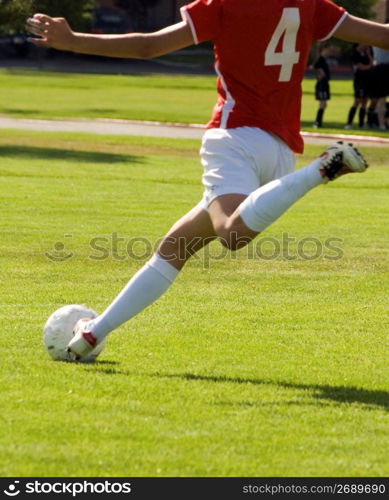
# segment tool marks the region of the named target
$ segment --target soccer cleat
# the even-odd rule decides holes
[[[76,324],[73,331],[73,338],[69,343],[67,347],[67,351],[70,361],[78,361],[88,358],[94,350],[98,344],[97,340],[91,332],[86,330],[86,325],[90,322],[92,318],[85,318],[79,320]]]
[[[341,140],[328,148],[321,156],[321,171],[323,177],[327,177],[329,180],[333,180],[342,175],[354,172],[363,172],[369,167],[366,161],[356,148],[351,144],[344,144]]]

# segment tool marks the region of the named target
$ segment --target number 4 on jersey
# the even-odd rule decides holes
[[[287,82],[291,80],[293,66],[299,62],[300,53],[296,51],[297,34],[300,26],[300,13],[298,8],[284,8],[282,15],[277,27],[272,36],[265,53],[265,66],[281,65],[281,68],[278,82]],[[282,51],[280,52],[276,52],[277,46],[283,36]]]

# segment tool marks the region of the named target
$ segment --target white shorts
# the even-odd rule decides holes
[[[284,176],[294,171],[295,167],[295,157],[290,148],[278,137],[261,129],[252,127],[242,127],[233,129],[221,129],[217,128],[207,130],[203,136],[200,154],[204,172],[202,179],[205,190],[199,207],[207,210],[210,203],[216,198],[222,195],[235,193],[248,195],[261,186],[273,180]]]

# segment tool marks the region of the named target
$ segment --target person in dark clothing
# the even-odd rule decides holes
[[[330,98],[330,86],[329,82],[331,77],[330,73],[330,69],[326,59],[329,55],[331,50],[328,44],[322,44],[320,48],[320,55],[314,64],[313,67],[315,71],[317,82],[316,81],[315,94],[316,100],[319,101],[319,107],[314,124],[313,123],[314,128],[321,128],[323,124],[323,118],[324,112],[327,106],[327,102]]]
[[[389,130],[389,103],[387,102],[385,102],[385,125],[387,130]]]
[[[373,49],[374,53],[375,65],[373,69],[374,81],[374,96],[377,100],[376,105],[376,110],[378,118],[378,128],[381,130],[386,130],[385,119],[385,106],[386,98],[389,94],[389,50],[385,50],[380,48],[374,47]]]
[[[347,125],[344,127],[351,130],[354,118],[359,108],[359,128],[363,128],[365,123],[366,111],[368,100],[371,96],[371,92],[373,59],[371,48],[362,44],[354,44],[352,58],[354,74],[354,102],[349,111]]]

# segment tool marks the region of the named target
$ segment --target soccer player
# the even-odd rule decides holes
[[[320,55],[313,65],[316,75],[317,80],[315,88],[315,97],[318,102],[319,100],[319,108],[317,112],[316,119],[313,125],[314,128],[321,128],[323,125],[323,118],[325,110],[327,107],[327,101],[331,99],[330,92],[330,80],[331,78],[330,69],[326,59],[329,55],[331,50],[328,44],[325,43],[320,46]]]
[[[347,123],[345,127],[347,129],[352,129],[353,120],[359,107],[359,128],[363,128],[365,120],[367,103],[369,98],[371,95],[371,85],[373,61],[372,51],[370,47],[362,44],[354,44],[352,58],[354,73],[354,102],[349,111]]]
[[[329,0],[274,0],[268,1],[246,0],[196,0],[181,9],[183,21],[151,34],[96,35],[73,32],[65,19],[39,14],[28,20],[29,30],[40,38],[32,40],[36,45],[88,54],[135,58],[151,58],[207,40],[214,41],[218,96],[209,125],[202,142],[201,159],[203,167],[204,196],[200,203],[174,225],[162,241],[155,255],[140,269],[106,310],[95,319],[82,319],[75,325],[74,336],[68,347],[70,359],[81,359],[87,356],[109,333],[134,316],[158,298],[170,287],[189,258],[213,239],[219,238],[222,244],[233,250],[242,247],[270,225],[311,189],[346,173],[364,171],[368,165],[352,145],[337,144],[330,146],[322,156],[304,168],[294,172],[294,153],[303,153],[303,142],[300,131],[301,85],[312,42],[333,37],[389,49],[389,27],[351,16]],[[187,244],[182,252],[182,240]]]

